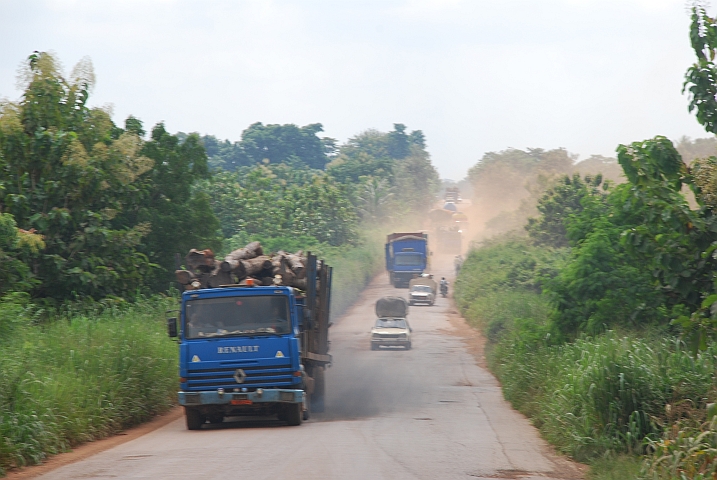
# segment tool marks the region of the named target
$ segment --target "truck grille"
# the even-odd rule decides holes
[[[278,388],[284,388],[292,385],[295,378],[290,364],[283,365],[261,366],[247,366],[241,367],[246,376],[242,383],[237,383],[234,377],[238,367],[209,369],[192,369],[188,370],[186,389],[190,391],[205,390],[213,390],[219,388],[223,388],[230,391],[235,388],[247,387]]]

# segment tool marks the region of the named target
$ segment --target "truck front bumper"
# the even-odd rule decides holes
[[[305,394],[304,390],[284,389],[267,389],[265,390],[257,389],[257,391],[249,392],[228,392],[222,393],[218,391],[211,391],[189,392],[182,391],[178,392],[179,404],[183,406],[224,405],[249,405],[263,403],[303,403]]]

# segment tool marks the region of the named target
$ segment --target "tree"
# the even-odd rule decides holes
[[[383,184],[392,192],[391,198],[386,198],[386,211],[390,210],[396,215],[412,212],[426,212],[433,204],[440,185],[438,174],[431,162],[429,154],[425,149],[425,139],[423,133],[419,130],[406,134],[406,127],[401,124],[394,124],[394,131],[385,133],[374,130],[367,130],[351,138],[340,148],[337,156],[327,167],[327,173],[340,182],[346,184],[361,182],[360,190],[354,196],[358,208],[364,209],[365,205],[366,188]]]
[[[147,224],[115,225],[112,221],[124,205],[143,194],[137,180],[152,167],[151,161],[140,154],[141,140],[133,133],[118,133],[107,112],[85,106],[95,78],[88,58],[78,63],[68,79],[59,72],[57,60],[50,54],[36,52],[30,56],[22,73],[25,89],[20,103],[3,103],[0,111],[0,210],[12,214],[18,224],[28,231],[34,229],[43,236],[46,248],[31,258],[31,269],[41,283],[32,290],[35,295],[66,299],[73,295],[107,296],[135,292],[152,265],[149,259],[136,248],[150,228]]]
[[[570,246],[567,234],[567,223],[573,215],[580,213],[583,209],[583,200],[587,195],[599,195],[598,188],[602,182],[602,176],[586,176],[584,180],[577,173],[570,177],[565,175],[555,182],[553,187],[549,188],[542,196],[537,205],[540,216],[536,218],[529,218],[526,227],[529,235],[537,245],[544,245],[558,248]]]
[[[5,213],[0,215],[0,295],[6,293],[11,290],[16,291],[26,291],[31,289],[37,282],[25,260],[26,256],[38,254],[45,246],[41,236],[35,233],[18,229],[12,215]]]
[[[340,184],[326,174],[308,169],[302,174],[281,164],[261,164],[247,171],[219,173],[210,180],[202,183],[200,190],[208,196],[212,207],[220,221],[222,232],[226,238],[241,235],[244,239],[290,237],[309,237],[318,242],[336,246],[355,243],[357,216],[355,209],[349,200],[348,187]]]
[[[292,157],[298,159],[311,168],[318,169],[323,169],[329,161],[329,155],[333,153],[334,139],[320,138],[317,134],[323,131],[323,126],[319,123],[299,127],[293,124],[277,125],[263,125],[260,121],[249,126],[242,134],[240,145],[250,164],[261,163],[265,158],[274,163],[288,162]]]
[[[182,143],[178,137],[167,132],[162,122],[153,127],[149,141],[142,145],[142,154],[152,161],[152,167],[143,177],[146,194],[136,201],[133,209],[126,208],[118,220],[125,224],[143,223],[152,226],[139,249],[159,266],[145,281],[156,290],[165,290],[172,280],[172,273],[175,269],[175,254],[197,247],[219,249],[222,243],[219,237],[219,221],[211,210],[210,201],[205,192],[193,192],[192,186],[201,180],[209,178],[207,155],[197,133],[188,134]]]

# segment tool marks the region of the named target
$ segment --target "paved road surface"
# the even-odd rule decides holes
[[[409,351],[395,349],[369,350],[369,330],[375,319],[373,309],[376,299],[387,294],[405,294],[407,290],[391,288],[385,276],[379,276],[365,291],[362,301],[331,328],[333,364],[327,375],[327,410],[299,427],[288,427],[277,421],[264,419],[228,421],[220,425],[208,425],[201,431],[186,431],[183,418],[142,437],[79,462],[60,468],[40,477],[44,479],[253,479],[577,479],[581,476],[572,465],[551,455],[533,427],[503,400],[496,379],[478,365],[449,321],[450,300],[440,298],[433,307],[411,306],[409,318],[414,331],[413,349]],[[435,256],[433,262],[445,268],[435,270],[439,277],[451,273],[451,256]]]

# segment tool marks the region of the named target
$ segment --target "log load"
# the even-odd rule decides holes
[[[185,269],[179,269],[175,271],[176,280],[184,290],[194,290],[202,288],[215,288],[242,283],[248,278],[252,278],[256,285],[278,285],[291,286],[302,290],[306,290],[306,258],[301,251],[292,254],[281,251],[271,255],[265,255],[260,242],[252,242],[244,247],[231,252],[221,261],[217,259],[211,250],[203,250],[191,249],[185,258]]]

